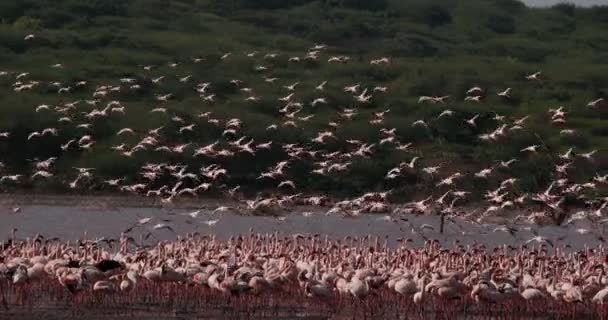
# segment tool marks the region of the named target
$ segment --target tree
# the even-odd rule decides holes
[[[487,27],[491,30],[497,33],[504,34],[510,34],[515,32],[515,21],[511,16],[495,14],[492,14],[487,17],[485,25]]]
[[[504,12],[511,14],[514,14],[526,9],[526,5],[521,1],[515,0],[495,0],[497,7],[499,7],[503,13]]]
[[[552,6],[552,9],[562,14],[569,16],[574,16],[576,11],[576,7],[574,4],[568,3],[562,3]]]
[[[26,14],[27,11],[32,9],[36,7],[35,1],[31,0],[24,0],[22,1],[0,1],[0,17],[6,22],[12,23],[13,22],[22,16]]]
[[[431,4],[420,9],[420,16],[421,22],[425,23],[431,27],[437,27],[445,25],[452,23],[452,16],[449,11],[445,8],[441,6],[435,4]]]
[[[330,0],[325,2],[330,4],[330,5],[347,8],[359,10],[377,11],[384,10],[388,7],[388,0]]]
[[[276,9],[287,8],[302,5],[313,1],[311,0],[238,0],[241,5],[249,8],[260,9]]]
[[[124,15],[128,6],[129,1],[113,0],[87,0],[83,1],[79,0],[71,0],[67,3],[67,7],[74,12],[84,15],[88,17],[92,17],[106,15]]]
[[[35,30],[40,28],[41,26],[41,21],[38,19],[32,18],[27,16],[23,16],[19,18],[13,23],[13,28],[20,30]]]

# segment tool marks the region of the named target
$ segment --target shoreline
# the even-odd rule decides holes
[[[26,206],[71,206],[84,208],[101,209],[126,208],[152,208],[157,209],[161,208],[174,209],[214,209],[220,206],[228,206],[237,208],[243,206],[242,202],[224,197],[194,198],[177,198],[169,204],[162,203],[158,198],[139,195],[127,194],[97,194],[77,195],[45,193],[34,193],[30,194],[22,193],[0,193],[0,208]],[[318,205],[294,204],[283,209],[285,214],[297,211],[312,211],[318,213],[323,212],[331,208],[337,201],[334,199],[329,202],[330,205]],[[269,216],[273,214],[251,214],[254,216]],[[389,212],[379,213],[370,213],[379,215],[390,214],[390,209]],[[391,206],[398,206],[404,203],[391,203]],[[476,208],[476,204],[472,204],[466,207]],[[246,198],[244,200],[251,200]]]
[[[298,204],[283,208],[279,211],[257,212],[248,212],[241,201],[222,197],[210,198],[178,198],[169,204],[163,203],[157,198],[131,194],[99,194],[75,195],[44,193],[0,193],[0,211],[18,209],[30,206],[71,207],[87,210],[98,210],[115,211],[123,208],[127,209],[208,210],[212,210],[222,206],[237,208],[231,213],[242,216],[273,217],[297,213],[310,212],[316,214],[325,214],[332,206],[323,205],[319,206]],[[484,222],[499,224],[507,224],[519,214],[526,215],[530,213],[526,208],[506,210],[494,216],[489,216]],[[402,203],[392,203],[388,212],[365,213],[378,216],[393,215],[393,209]],[[481,208],[480,203],[471,203],[462,209],[472,212]],[[547,221],[536,225],[548,225],[559,226]],[[421,216],[436,216],[435,214]]]
[[[605,231],[603,227],[586,220],[578,221],[565,225],[519,223],[513,218],[517,211],[506,212],[502,215],[488,218],[483,221],[471,220],[461,215],[445,220],[444,233],[440,232],[440,217],[436,215],[401,214],[394,216],[389,213],[363,213],[359,216],[351,218],[336,214],[326,214],[326,207],[294,206],[278,214],[254,214],[241,210],[214,212],[216,206],[229,206],[237,203],[228,199],[193,199],[197,201],[180,201],[169,206],[153,200],[134,196],[99,196],[36,194],[0,194],[0,217],[3,222],[0,226],[0,239],[5,235],[10,235],[13,229],[18,230],[20,237],[32,237],[38,234],[69,240],[80,239],[85,233],[88,238],[115,237],[128,230],[134,239],[140,241],[152,233],[155,241],[170,240],[176,236],[195,233],[212,235],[224,240],[235,234],[246,234],[253,231],[261,234],[280,233],[289,235],[300,234],[324,235],[335,239],[373,235],[392,239],[407,238],[413,241],[412,245],[423,246],[427,239],[437,240],[446,245],[456,240],[468,245],[482,243],[491,248],[506,244],[513,246],[550,239],[556,245],[569,245],[574,249],[582,248],[586,245],[597,246],[604,242],[601,236]],[[141,218],[147,221],[137,226]],[[475,209],[469,206],[466,211]]]
[[[44,194],[36,193],[32,194],[18,193],[4,193],[0,195],[0,207],[25,206],[68,206],[87,207],[105,209],[110,209],[119,207],[128,208],[173,208],[180,209],[205,208],[216,207],[220,205],[237,205],[237,202],[222,198],[181,198],[168,205],[160,203],[159,199],[135,195],[118,195],[114,194],[98,195],[77,195],[55,194]]]
[[[92,210],[106,210],[113,211],[121,208],[134,209],[170,209],[199,210],[203,209],[212,210],[221,206],[225,206],[235,208],[242,208],[244,204],[239,201],[221,197],[213,198],[179,198],[168,204],[164,204],[157,198],[135,195],[113,194],[74,195],[58,194],[45,194],[35,193],[31,194],[17,193],[2,193],[0,196],[0,209],[9,209],[30,206],[73,207]],[[252,213],[248,213],[245,209],[231,211],[239,215],[250,216],[268,217],[300,211],[312,211],[316,213],[324,212],[328,206],[294,205],[288,208],[284,208],[282,212]]]

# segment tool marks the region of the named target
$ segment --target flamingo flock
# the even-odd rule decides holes
[[[352,217],[364,212],[385,213],[426,213],[438,211],[451,214],[471,202],[481,202],[486,208],[470,217],[480,221],[514,211],[535,209],[527,218],[559,224],[581,210],[589,219],[602,220],[605,214],[607,173],[602,160],[603,149],[584,149],[552,150],[539,135],[531,144],[516,149],[509,159],[497,159],[481,168],[461,168],[441,162],[440,158],[422,154],[417,145],[404,132],[414,130],[433,140],[433,131],[449,121],[477,133],[476,143],[508,144],[512,136],[535,133],[528,123],[534,119],[528,114],[505,116],[493,111],[475,112],[455,111],[447,107],[435,116],[416,120],[398,127],[389,127],[387,118],[397,107],[378,108],[373,102],[399,90],[383,83],[335,83],[329,80],[312,84],[304,79],[282,78],[273,74],[273,67],[282,57],[281,53],[252,51],[244,53],[227,52],[216,60],[199,56],[187,61],[170,61],[165,65],[138,65],[139,72],[127,74],[114,80],[76,79],[70,82],[37,79],[34,71],[1,71],[0,80],[9,84],[15,96],[44,92],[56,95],[58,99],[31,107],[34,115],[51,126],[28,131],[19,143],[44,147],[52,156],[33,156],[26,165],[0,163],[0,186],[14,191],[25,185],[58,186],[74,191],[100,190],[150,197],[167,206],[179,199],[223,195],[238,202],[239,212],[283,212],[298,204],[330,206],[328,212]],[[387,150],[398,153],[402,161],[377,178],[384,183],[383,190],[340,201],[325,194],[303,195],[312,192],[304,184],[311,180],[335,181],[351,174],[358,163],[381,157]],[[542,72],[533,72],[520,78],[521,87],[495,88],[472,87],[464,92],[464,104],[472,106],[510,101],[522,87],[551,81]],[[206,81],[192,70],[202,63],[228,64],[237,59],[246,59],[253,64],[253,78],[259,81],[232,79],[227,83]],[[547,156],[554,160],[552,178],[543,194],[526,193],[514,171],[517,167]],[[301,55],[289,57],[286,63],[295,67],[307,61],[318,65],[337,64],[339,68],[348,68],[351,58],[345,55],[332,56],[327,45],[317,44]],[[269,123],[253,123],[230,114],[233,100],[254,109],[276,104]],[[579,135],[576,129],[566,127],[568,111],[576,107],[548,107],[546,120],[565,138]],[[122,161],[111,167],[71,166],[73,158],[91,158],[90,154],[129,162],[133,168],[116,170]],[[410,203],[402,203],[401,189],[413,178],[437,186]],[[364,117],[377,134],[377,139],[369,140],[346,133],[350,122]],[[455,102],[450,95],[430,95],[417,98],[420,109]],[[598,98],[581,107],[592,117],[606,109],[606,99]],[[256,162],[274,161],[260,171],[243,174],[239,164]],[[372,68],[390,68],[394,61],[387,56],[369,60]],[[182,100],[196,98],[190,109],[201,109],[196,116],[178,109]],[[289,140],[290,132],[314,131],[307,141]],[[54,63],[49,66],[61,74],[71,72],[69,63]],[[265,128],[265,138],[255,138],[246,134],[253,127]],[[0,140],[15,139],[13,131],[0,129]],[[318,113],[333,113],[328,122],[315,121]],[[576,175],[574,168],[593,168],[591,175]],[[146,117],[155,125],[149,128],[132,119]],[[136,174],[110,177],[108,171],[128,171]],[[482,198],[470,185],[486,185]],[[347,107],[337,107],[339,98],[349,102]],[[25,42],[35,41],[37,35],[27,34]],[[150,107],[130,106],[144,100]],[[251,200],[251,191],[261,191]],[[333,91],[340,91],[343,96],[337,98]]]
[[[385,238],[365,236],[331,240],[324,236],[299,234],[290,236],[251,233],[242,235],[235,235],[227,241],[219,241],[215,237],[194,233],[173,241],[164,241],[152,246],[141,246],[133,239],[123,234],[119,239],[82,239],[74,243],[64,242],[57,238],[48,239],[41,235],[25,240],[17,240],[14,235],[0,247],[0,308],[31,307],[43,304],[64,304],[89,308],[108,308],[141,304],[198,310],[228,305],[253,313],[256,306],[265,305],[279,307],[298,305],[326,315],[334,315],[350,310],[360,315],[382,315],[386,317],[425,316],[433,314],[446,319],[458,314],[483,315],[510,314],[513,318],[546,315],[557,317],[607,317],[608,281],[605,274],[608,264],[606,248],[586,248],[577,252],[570,252],[564,247],[550,248],[542,243],[513,247],[504,245],[490,250],[483,245],[465,246],[457,242],[448,247],[441,247],[436,241],[428,240],[422,248],[411,248],[410,239],[396,238],[396,245]]]
[[[479,225],[498,224],[493,232],[517,233],[514,223],[569,225],[584,222],[591,226],[579,232],[594,235],[603,243],[600,227],[608,222],[607,173],[601,162],[605,150],[589,146],[555,150],[549,147],[530,123],[535,120],[546,121],[560,138],[575,138],[580,132],[568,125],[567,114],[580,107],[592,118],[608,108],[607,100],[596,97],[585,106],[548,106],[545,120],[526,114],[502,115],[490,109],[491,102],[511,102],[522,87],[550,82],[541,71],[520,76],[520,87],[485,88],[476,85],[465,91],[461,103],[476,110],[488,105],[487,111],[463,112],[447,107],[456,100],[452,95],[425,95],[411,99],[420,108],[443,107],[435,114],[393,127],[389,119],[399,106],[378,107],[373,102],[399,90],[386,83],[339,83],[330,79],[316,82],[276,76],[272,69],[282,58],[280,53],[228,52],[213,60],[213,64],[226,65],[239,58],[252,62],[252,78],[210,82],[193,70],[213,58],[200,57],[158,65],[137,65],[139,71],[111,80],[73,79],[66,82],[37,78],[35,71],[0,71],[0,83],[9,83],[12,95],[51,93],[56,99],[28,107],[47,127],[33,128],[24,134],[0,128],[0,144],[11,139],[46,150],[23,164],[0,163],[0,186],[12,191],[28,185],[61,186],[74,192],[102,190],[156,199],[164,207],[186,199],[222,194],[232,202],[211,209],[213,214],[233,213],[276,216],[280,220],[288,219],[286,213],[307,208],[301,215],[311,217],[318,213],[354,218],[366,213],[380,213],[387,222],[405,221],[412,214],[465,219]],[[135,228],[151,224],[153,218],[140,218],[117,239],[82,239],[75,243],[39,235],[22,241],[13,236],[0,247],[0,309],[52,304],[94,307],[115,307],[141,304],[190,309],[227,306],[251,312],[261,305],[280,307],[300,306],[330,316],[348,310],[364,316],[396,317],[432,315],[452,320],[453,315],[492,315],[508,313],[523,318],[549,314],[556,317],[608,317],[603,302],[608,302],[607,257],[604,246],[572,252],[552,239],[536,234],[519,247],[501,246],[491,250],[481,245],[463,245],[457,242],[444,248],[428,237],[423,248],[414,248],[407,237],[390,244],[388,238],[350,237],[334,241],[319,235],[238,234],[225,241],[197,233],[149,245],[128,235]],[[510,144],[512,138],[525,133],[536,136],[509,155],[477,168],[456,166],[419,150],[420,140],[409,135],[418,134],[433,142],[435,131],[447,123],[474,132],[475,144]],[[385,184],[352,198],[338,199],[322,192],[308,193],[304,184],[311,181],[350,177],[358,163],[376,160],[388,151],[398,154],[401,161],[377,176]],[[352,59],[346,55],[330,55],[328,45],[318,44],[299,55],[285,58],[288,65],[347,68]],[[550,158],[551,181],[533,191],[525,192],[515,168],[543,157]],[[405,202],[399,194],[413,177],[431,186]],[[271,114],[261,120],[232,115],[235,100],[241,106]],[[129,163],[130,167],[118,170],[86,165],[91,155],[118,160],[112,169]],[[349,125],[362,118],[375,134],[371,139],[353,133]],[[175,231],[169,218],[155,223],[145,239],[162,230]],[[387,56],[369,60],[372,68],[390,68],[394,61]],[[255,172],[242,173],[242,163],[263,164],[273,162]],[[71,71],[68,63],[53,63],[49,67],[59,73]],[[189,98],[196,115],[182,110],[181,102]],[[411,230],[420,234],[437,227],[425,224]],[[589,168],[590,175],[575,175],[574,168]],[[251,128],[262,128],[264,137],[253,137]],[[202,222],[212,228],[221,218]],[[37,35],[27,34],[25,42],[36,41]],[[110,171],[132,172],[137,174],[111,175]],[[320,114],[329,115],[329,121],[318,121]],[[201,210],[187,214],[194,219],[200,216]],[[251,198],[249,190],[264,190]],[[82,159],[79,166],[72,166],[74,159]],[[300,133],[313,132],[301,140]]]

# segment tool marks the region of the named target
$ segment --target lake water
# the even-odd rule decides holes
[[[365,215],[355,218],[347,218],[317,214],[307,217],[297,213],[288,214],[283,221],[273,217],[245,216],[227,213],[212,214],[211,210],[202,210],[196,218],[189,216],[193,209],[133,208],[101,209],[61,206],[22,206],[20,212],[14,214],[8,207],[0,212],[0,238],[7,238],[12,228],[18,228],[17,237],[22,239],[39,233],[47,237],[59,237],[64,240],[74,240],[80,238],[86,233],[88,238],[107,237],[118,237],[122,231],[135,224],[137,220],[146,217],[152,218],[147,224],[134,228],[130,235],[139,240],[141,236],[152,232],[153,236],[148,239],[149,243],[159,240],[175,239],[176,234],[166,229],[154,230],[153,226],[159,223],[165,223],[171,226],[176,233],[182,235],[189,233],[212,234],[221,239],[226,239],[232,235],[248,233],[250,229],[258,233],[266,233],[279,232],[284,234],[305,233],[326,235],[332,238],[368,235],[382,237],[388,236],[389,243],[396,244],[396,240],[401,237],[413,239],[415,245],[422,245],[426,239],[437,239],[445,245],[450,245],[455,239],[465,244],[482,243],[489,247],[493,247],[504,244],[517,245],[525,242],[533,237],[533,229],[539,234],[552,240],[556,246],[568,244],[575,249],[581,249],[586,244],[593,247],[602,244],[596,235],[603,231],[587,224],[565,227],[552,226],[540,227],[525,225],[515,225],[517,232],[513,235],[503,231],[495,231],[496,225],[490,224],[482,225],[458,219],[446,222],[444,234],[439,233],[439,218],[434,216],[404,216],[405,222],[398,218],[392,222],[385,219],[383,215]],[[205,222],[219,220],[215,225],[210,226]],[[589,230],[584,232],[579,229]]]

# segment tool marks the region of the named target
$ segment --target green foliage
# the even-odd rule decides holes
[[[570,3],[560,3],[553,6],[552,5],[552,9],[562,14],[572,17],[574,16],[576,11],[576,7],[574,4]]]
[[[20,16],[13,24],[13,28],[17,29],[18,30],[36,30],[40,28],[42,24],[40,20],[26,16]]]
[[[448,9],[438,5],[434,4],[431,4],[424,6],[420,9],[419,16],[420,21],[431,27],[435,27],[447,25],[452,22],[452,18],[451,14]]]
[[[386,9],[388,6],[388,0],[341,0],[336,2],[341,6],[354,9],[361,10],[377,11]]]
[[[515,32],[515,20],[512,16],[505,15],[494,14],[487,17],[485,25],[491,30],[497,33],[504,34],[510,34]]]
[[[0,77],[0,131],[11,131],[11,137],[0,141],[1,160],[9,171],[26,172],[32,168],[29,159],[62,155],[57,166],[65,173],[73,166],[95,166],[103,176],[127,176],[132,182],[140,178],[136,171],[143,163],[168,160],[161,154],[146,151],[132,158],[121,157],[108,148],[123,142],[133,145],[137,140],[120,139],[113,134],[125,126],[141,132],[167,124],[166,144],[176,144],[191,140],[200,145],[220,140],[225,147],[222,129],[197,118],[199,112],[210,111],[219,119],[242,118],[243,133],[257,142],[300,143],[313,149],[310,140],[345,108],[357,107],[359,114],[336,130],[337,141],[331,141],[324,147],[333,151],[353,151],[343,140],[349,138],[379,143],[379,127],[394,128],[401,143],[413,142],[412,152],[398,152],[387,146],[378,146],[373,158],[355,160],[349,172],[326,176],[311,175],[312,165],[305,161],[295,163],[288,173],[303,191],[349,195],[372,189],[393,188],[405,197],[434,189],[434,179],[414,172],[392,182],[383,178],[387,170],[418,155],[425,165],[440,165],[448,172],[459,170],[470,173],[496,161],[520,155],[519,149],[538,143],[541,136],[548,151],[563,152],[571,146],[577,150],[608,149],[608,113],[585,108],[587,101],[608,96],[608,54],[608,7],[583,9],[564,4],[545,9],[531,9],[514,0],[80,0],[0,0],[0,71],[10,71],[11,77]],[[30,132],[59,125],[53,117],[32,111],[37,105],[89,99],[95,85],[115,84],[120,77],[136,77],[143,85],[138,91],[122,90],[111,97],[127,104],[127,115],[94,122],[96,145],[93,151],[70,150],[64,153],[57,147],[69,138],[84,134],[72,128],[61,128],[61,136],[23,144]],[[287,156],[277,147],[254,158],[243,153],[230,160],[176,156],[169,160],[198,166],[217,162],[230,169],[226,184],[247,186],[253,191],[277,186],[272,182],[256,180],[259,173]],[[554,160],[546,152],[523,158],[513,168],[522,192],[543,187],[552,176],[551,165]],[[305,104],[301,115],[315,114],[313,118],[296,129],[282,127],[276,99],[287,94],[280,86],[301,81],[296,97]],[[185,137],[175,133],[180,126],[147,111],[159,104],[152,96],[170,92],[176,97],[169,105],[171,112],[198,126],[196,131]],[[490,132],[500,125],[494,118],[496,112],[511,120],[531,115],[525,130],[512,132],[496,143],[481,143],[478,135]],[[341,88],[360,82],[362,87],[387,86],[388,94],[375,94],[370,105],[358,105]],[[546,110],[563,105],[568,109],[568,125],[577,131],[572,137],[559,135],[560,127],[550,125]],[[14,73],[30,72],[32,78],[46,83],[22,95],[13,92]],[[575,163],[574,179],[584,182],[594,171],[606,169],[606,158],[591,164]],[[88,87],[64,97],[45,82],[54,81],[71,84],[81,80],[91,81]],[[302,57],[316,42],[329,45],[319,61],[289,62],[289,57]],[[264,99],[259,103],[245,103],[243,93],[230,83],[233,78],[242,80]],[[463,102],[466,90],[475,85],[488,89],[488,98],[480,105]],[[216,103],[204,103],[193,91],[194,82],[211,82]],[[308,104],[320,95],[313,88],[324,80],[329,81],[325,93],[330,105],[313,108]],[[451,95],[448,105],[417,104],[421,95]],[[371,113],[391,108],[383,126],[369,125]],[[348,65],[329,65],[326,58],[343,54],[352,58]],[[525,75],[541,69],[547,81],[536,83],[524,81]],[[368,61],[384,56],[392,57],[390,66],[371,66]],[[513,98],[506,102],[494,93],[512,86]],[[479,112],[478,127],[470,128],[462,123]],[[453,118],[435,119],[446,107],[457,112]],[[412,122],[423,119],[430,125],[425,131],[412,127]],[[151,78],[166,75],[162,89],[152,84]],[[262,80],[265,75],[281,78],[274,87]],[[176,79],[191,73],[193,81],[185,86]],[[67,67],[61,71],[49,68],[59,61]],[[275,60],[262,58],[268,52],[280,53]],[[265,131],[268,124],[280,124],[276,132]],[[218,58],[227,52],[234,54],[225,63]],[[27,43],[22,38],[33,32],[37,37]],[[259,64],[269,68],[269,72],[253,71]],[[244,53],[260,51],[255,58],[247,58]],[[206,58],[202,63],[193,64],[194,57]],[[150,72],[142,71],[143,65],[154,65]],[[36,182],[31,187],[55,187]],[[168,62],[178,62],[177,68],[167,67]],[[472,189],[484,187],[468,181]]]

